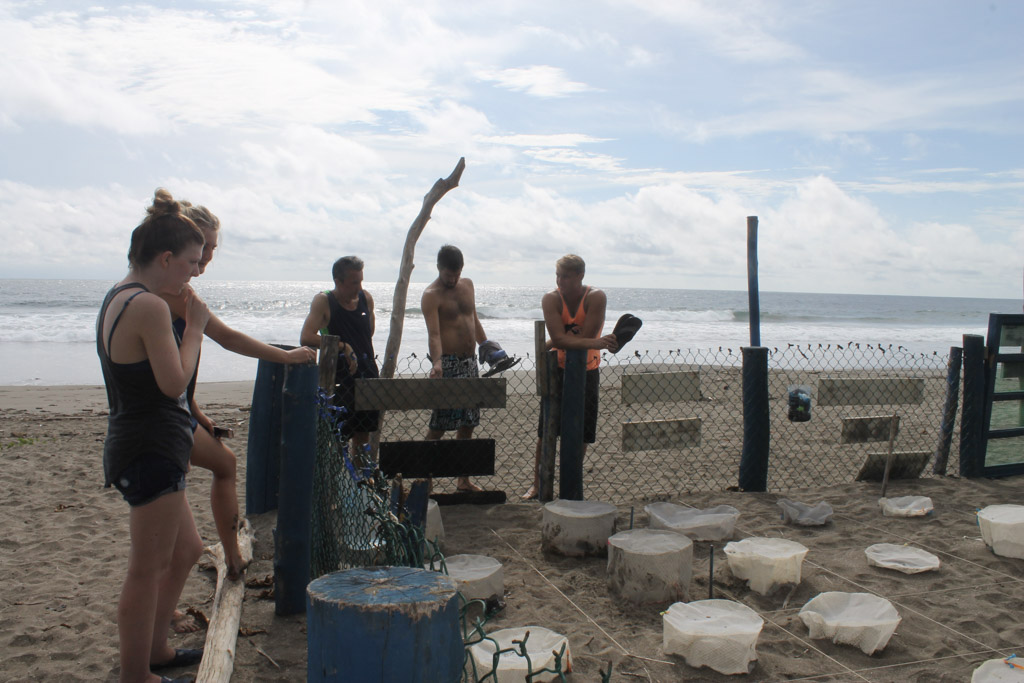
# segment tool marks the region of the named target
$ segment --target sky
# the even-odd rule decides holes
[[[433,279],[436,248],[452,242],[466,254],[465,275],[482,284],[554,285],[554,260],[568,252],[584,256],[589,284],[611,286],[744,290],[747,286],[747,216],[758,216],[757,257],[760,290],[1021,298],[1024,257],[1024,3],[1015,1],[893,0],[507,0],[503,2],[408,0],[137,2],[118,4],[6,0],[0,14],[0,278],[122,278],[128,241],[158,186],[211,209],[222,220],[221,245],[205,279],[328,281],[333,259],[350,253],[363,257],[367,281],[394,282],[408,231],[430,186],[466,158],[461,184],[438,203],[416,247],[415,283]]]

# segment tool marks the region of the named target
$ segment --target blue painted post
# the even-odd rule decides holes
[[[757,250],[758,216],[748,216],[747,221],[747,256],[749,323],[750,331],[750,346],[755,347],[760,347],[759,310],[758,257]]]
[[[767,479],[770,443],[770,424],[768,384],[768,349],[764,347],[742,347],[742,358],[743,441],[738,484],[741,491],[763,492],[767,490]]]
[[[587,351],[583,349],[566,350],[562,397],[559,498],[569,500],[583,500],[583,428],[584,416],[586,359]]]
[[[279,508],[275,533],[275,613],[281,615],[301,613],[305,606],[305,591],[310,579],[311,565],[311,524],[313,477],[316,455],[316,396],[319,368],[314,365],[291,365],[286,369],[282,405],[282,438],[280,478]]]
[[[985,349],[984,338],[980,335],[964,334],[963,339],[963,398],[961,418],[959,471],[962,477],[975,477],[980,476],[984,466],[985,445],[985,426],[984,422],[985,404]]]
[[[246,515],[258,514],[277,509],[280,468],[281,428],[281,396],[283,388],[285,365],[260,359],[258,366],[251,405],[247,448],[246,487]]]
[[[459,604],[455,581],[442,574],[417,568],[393,567],[368,567],[345,570],[326,575],[310,583],[307,592],[307,681],[312,682],[375,681],[391,683],[453,683],[462,679],[464,648],[459,625]]]

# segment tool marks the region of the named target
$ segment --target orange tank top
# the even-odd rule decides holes
[[[561,319],[567,333],[580,334],[586,317],[584,302],[590,290],[589,285],[585,290],[575,313],[570,316],[568,307],[559,289],[559,294],[562,304]],[[596,349],[588,349],[586,367],[587,371],[597,369],[600,363],[600,351]],[[557,358],[560,369],[565,367],[565,351],[557,348]]]

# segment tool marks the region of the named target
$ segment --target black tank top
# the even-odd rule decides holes
[[[330,319],[326,329],[328,334],[338,336],[339,340],[350,345],[356,354],[358,367],[355,376],[359,378],[378,378],[379,374],[373,349],[369,310],[364,291],[360,291],[355,310],[351,311],[344,309],[331,292],[327,290],[326,295],[329,303]],[[349,364],[344,358],[339,358],[337,373],[338,380],[349,376]]]
[[[106,387],[109,409],[108,425],[103,457],[105,486],[109,486],[126,467],[141,458],[163,458],[171,461],[183,472],[187,471],[193,440],[190,415],[184,393],[176,399],[167,396],[160,390],[148,359],[134,363],[117,363],[112,361],[109,353],[111,340],[122,315],[134,297],[148,290],[140,283],[129,283],[109,290],[103,302],[97,320],[96,334],[97,348]],[[103,322],[112,299],[122,291],[135,288],[140,290],[127,299],[112,326],[105,347],[102,340]]]

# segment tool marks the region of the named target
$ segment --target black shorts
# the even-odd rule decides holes
[[[599,367],[585,372],[584,419],[584,443],[594,443],[596,439],[596,429],[599,399]],[[557,375],[557,398],[561,399],[561,390],[564,379],[564,368],[558,368]],[[542,439],[543,413],[539,418],[537,434]],[[556,435],[560,435],[560,421],[555,427]]]
[[[186,489],[185,473],[173,462],[164,458],[139,458],[132,462],[114,478],[113,483],[128,504],[133,507],[144,505],[164,495]]]

